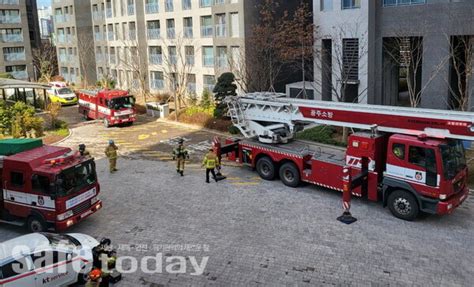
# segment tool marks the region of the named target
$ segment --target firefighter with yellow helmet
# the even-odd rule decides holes
[[[185,162],[186,159],[189,159],[189,154],[183,144],[185,140],[181,139],[178,142],[178,147],[176,147],[173,151],[173,160],[176,160],[177,170],[176,168],[177,172],[178,173],[182,176],[184,176],[184,172]]]
[[[217,182],[218,180],[216,176],[215,169],[220,166],[220,164],[219,159],[211,147],[208,152],[205,156],[202,163],[202,166],[206,168],[206,183],[209,183],[209,174],[211,173],[213,177],[213,179]]]

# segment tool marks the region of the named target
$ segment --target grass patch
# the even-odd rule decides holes
[[[330,126],[316,126],[318,127],[311,128],[298,133],[297,132],[296,138],[298,139],[311,141],[326,144],[340,146],[345,148],[346,144],[335,138],[340,138],[335,128]]]
[[[51,133],[58,136],[67,137],[69,134],[69,129],[67,128],[61,128],[51,131]]]

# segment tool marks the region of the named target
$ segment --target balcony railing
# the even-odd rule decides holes
[[[214,65],[214,58],[213,56],[205,55],[203,57],[203,66],[208,67],[213,67]]]
[[[112,31],[108,31],[107,36],[108,41],[113,41],[114,39],[114,32]]]
[[[193,38],[193,27],[184,27],[184,37],[187,38]]]
[[[149,57],[149,63],[153,65],[161,65],[162,63],[162,54],[150,54]]]
[[[154,89],[163,89],[164,87],[164,80],[160,79],[152,79],[150,85],[151,83],[151,88]]]
[[[68,62],[68,58],[67,54],[59,54],[58,57],[59,62],[62,63],[66,63]]]
[[[97,33],[97,31],[94,35],[95,42],[96,41],[102,41],[104,38],[102,33]]]
[[[96,62],[101,63],[104,61],[104,55],[102,54],[98,54],[98,52],[95,56],[95,58]]]
[[[5,43],[12,43],[19,42],[23,42],[23,35],[21,34],[2,34],[1,37],[1,41]]]
[[[190,10],[191,8],[191,1],[189,0],[183,0],[182,3],[182,9],[185,10]]]
[[[228,63],[227,58],[228,57],[220,56],[216,58],[216,66],[222,68],[223,68],[227,67]]]
[[[186,65],[190,66],[194,66],[195,62],[195,58],[194,55],[186,55],[185,58]]]
[[[18,15],[12,16],[14,15],[0,15],[0,23],[17,23],[21,23],[21,17]]]
[[[129,17],[130,16],[131,16],[135,15],[135,8],[134,4],[129,4],[127,9]]]
[[[216,37],[226,37],[227,32],[226,29],[226,25],[224,24],[216,24]]]
[[[132,41],[136,40],[136,30],[130,30],[128,34],[128,40]]]
[[[213,0],[200,0],[200,7],[211,7],[213,4]]]
[[[8,62],[19,61],[25,61],[26,59],[26,54],[23,52],[19,53],[5,53],[4,56],[4,60]]]
[[[173,0],[169,0],[165,1],[165,12],[173,12],[174,10]]]
[[[155,40],[160,38],[160,29],[147,29],[147,38],[150,40]]]
[[[26,70],[24,71],[16,71],[8,72],[16,79],[28,79],[28,74]]]
[[[211,26],[202,26],[201,29],[201,36],[204,37],[212,37],[213,35],[213,27]]]
[[[175,37],[175,29],[173,28],[167,28],[167,38],[172,39],[176,38]]]
[[[58,34],[57,37],[57,42],[61,44],[67,43],[66,42],[66,35],[64,34]]]
[[[109,58],[110,65],[111,64],[116,64],[117,61],[116,58],[115,54],[111,54]]]
[[[169,64],[174,65],[175,65],[179,62],[178,61],[177,55],[170,55],[169,58]]]
[[[146,11],[146,14],[150,14],[159,13],[159,4],[157,3],[147,3],[145,7]]]
[[[204,89],[206,89],[211,92],[214,90],[215,85],[213,84],[205,84],[203,85]]]
[[[96,21],[102,21],[106,18],[105,17],[104,13],[96,11],[94,12],[93,13],[93,20]]]
[[[68,16],[65,14],[58,14],[57,16],[56,14],[54,18],[56,23],[64,23],[68,21]]]
[[[0,0],[0,5],[19,5],[19,2],[21,1],[17,0]]]
[[[196,91],[196,83],[188,83],[187,86],[188,92],[195,93]]]

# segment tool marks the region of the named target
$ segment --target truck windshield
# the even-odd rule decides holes
[[[61,246],[59,245],[73,247],[80,246],[80,242],[78,240],[71,236],[66,234],[62,234],[44,233],[40,233],[43,235],[47,238],[51,246]]]
[[[58,196],[66,196],[77,192],[86,187],[87,187],[96,182],[97,178],[96,176],[95,165],[93,161],[88,161],[70,168],[63,171],[58,175],[56,183]]]
[[[449,180],[454,178],[459,172],[466,167],[465,151],[461,141],[459,140],[449,140],[447,144],[440,145],[441,152],[442,156],[444,173],[445,178]]]
[[[115,98],[111,100],[110,99],[109,106],[112,110],[113,109],[132,108],[135,102],[135,100],[133,96],[128,96],[126,97]]]

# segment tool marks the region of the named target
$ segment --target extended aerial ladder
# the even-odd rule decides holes
[[[411,135],[419,136],[423,134],[428,137],[441,138],[449,138],[474,141],[474,113],[467,112],[414,108],[374,105],[319,101],[289,98],[285,94],[273,93],[251,93],[235,97],[230,97],[226,99],[229,109],[229,115],[233,123],[242,133],[247,138],[255,138],[264,143],[285,143],[293,138],[296,132],[314,124],[330,125],[350,128]]]

